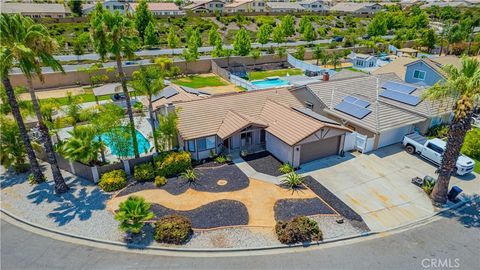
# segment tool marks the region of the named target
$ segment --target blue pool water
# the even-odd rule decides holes
[[[105,144],[111,150],[112,154],[118,157],[130,157],[134,156],[133,142],[130,136],[130,130],[126,127],[119,130],[105,133],[101,135],[101,139]],[[136,135],[138,146],[139,153],[145,153],[149,151],[151,146],[148,140],[144,137],[142,133],[136,130]]]
[[[274,78],[276,79],[267,79],[255,81],[250,82],[252,83],[252,84],[259,87],[260,88],[271,88],[275,87],[286,86],[290,85],[289,82],[278,78]]]

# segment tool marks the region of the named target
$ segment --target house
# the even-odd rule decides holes
[[[380,67],[372,72],[373,75],[378,75],[390,73],[395,73],[398,77],[403,79],[404,81],[405,79],[406,69],[405,65],[415,61],[417,60],[414,58],[402,57],[398,57],[389,63],[385,65]]]
[[[33,18],[64,18],[70,15],[70,10],[62,4],[37,3],[3,3],[2,1],[0,11],[5,14],[21,14],[21,15]]]
[[[264,12],[265,10],[265,1],[263,0],[234,0],[234,1],[224,6],[224,12],[227,13],[232,13],[243,12],[241,13],[250,12]]]
[[[336,80],[326,81],[297,88],[292,90],[293,94],[308,107],[313,111],[336,121],[351,129],[355,132],[345,137],[344,150],[358,149],[365,152],[400,142],[406,134],[416,131],[423,133],[430,127],[444,121],[449,121],[451,104],[421,100],[420,96],[425,89],[419,86],[406,84],[397,76],[393,73],[376,76],[367,75],[359,77]]]
[[[328,2],[321,0],[305,0],[297,2],[308,11],[313,12],[315,12],[328,11],[330,7]]]
[[[363,3],[345,2],[341,2],[337,4],[330,8],[330,11],[335,11],[344,14],[352,13],[350,14],[374,14],[378,12],[384,8],[379,4],[377,3],[369,3],[367,2]]]
[[[437,82],[445,78],[445,73],[441,68],[447,64],[451,64],[456,67],[460,67],[461,63],[460,59],[455,56],[442,56],[435,58],[424,58],[418,59],[405,65],[406,68],[404,80],[408,83],[413,83],[420,84],[428,86],[432,86]]]
[[[181,86],[174,84],[170,84],[163,89],[160,93],[152,97],[152,110],[160,114],[165,115],[169,112],[171,108],[175,103],[195,100],[207,97],[210,95],[209,93],[189,87]],[[148,108],[149,104],[148,100],[145,96],[141,101],[144,106]]]
[[[266,150],[280,160],[297,167],[304,163],[324,157],[338,154],[343,148],[343,141],[345,136],[350,130],[329,119],[304,108],[301,102],[294,97],[286,88],[273,89],[218,95],[207,98],[178,103],[174,106],[179,109],[178,117],[179,145],[186,151],[190,152],[193,159],[198,160],[208,158],[213,153],[231,153],[243,151],[250,153]]]
[[[397,49],[395,53],[396,53],[396,56],[401,57],[417,57],[419,52],[418,50],[411,48],[400,48],[402,49]]]
[[[171,15],[176,16],[185,14],[185,12],[179,9],[179,8],[175,3],[171,2],[159,2],[157,3],[147,3],[148,7],[148,8],[152,13],[155,16],[167,16]],[[129,12],[133,14],[135,11],[138,5],[138,3],[130,3],[128,8]]]
[[[184,10],[193,12],[194,13],[206,13],[218,11],[223,11],[224,6],[226,2],[219,0],[193,0],[192,3],[188,5],[183,8]]]
[[[112,12],[118,11],[122,14],[126,14],[129,8],[129,4],[128,1],[122,0],[106,0],[102,2],[100,2],[104,8]],[[82,14],[86,15],[94,11],[95,9],[96,4],[91,3],[93,4],[87,4],[83,5]]]
[[[360,68],[365,68],[372,67],[376,66],[377,61],[377,57],[375,56],[369,55],[367,54],[353,53],[350,57],[353,67]]]
[[[442,8],[445,7],[461,8],[464,7],[478,6],[478,3],[476,3],[468,1],[450,1],[448,2],[433,2],[425,4],[421,6],[422,9],[429,8],[435,6]]]
[[[296,2],[267,2],[266,5],[266,11],[271,12],[281,12],[285,13],[292,12],[297,12],[306,11],[306,9],[298,3]]]

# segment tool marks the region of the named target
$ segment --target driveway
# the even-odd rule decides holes
[[[408,155],[399,144],[377,150],[368,154],[348,153],[344,157],[334,156],[309,163],[302,166],[300,173],[310,175],[331,191],[359,214],[360,214],[372,231],[382,231],[411,223],[434,214],[435,210],[428,196],[418,187],[410,183],[411,179],[416,176],[422,177],[426,175],[435,176],[435,166],[415,155]],[[480,179],[478,175],[470,174],[461,178],[453,177],[450,184],[459,186],[468,194],[480,194]]]

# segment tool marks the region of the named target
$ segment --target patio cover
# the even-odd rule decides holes
[[[108,83],[110,84],[101,85],[103,86],[93,88],[93,92],[96,97],[100,96],[116,94],[117,93],[122,93],[123,91],[122,87],[120,83]],[[134,90],[130,87],[127,86],[128,92],[133,92]]]

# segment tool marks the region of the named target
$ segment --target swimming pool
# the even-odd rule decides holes
[[[118,157],[130,157],[134,156],[133,141],[131,137],[129,128],[123,126],[123,128],[104,133],[101,136],[102,141],[104,142],[107,147],[111,150],[112,154]],[[144,137],[142,133],[136,130],[136,135],[138,146],[139,153],[148,153],[151,147],[149,141]]]
[[[271,88],[275,87],[288,86],[290,85],[288,81],[283,80],[279,78],[265,78],[267,79],[252,81],[251,83],[256,86],[260,88]]]

